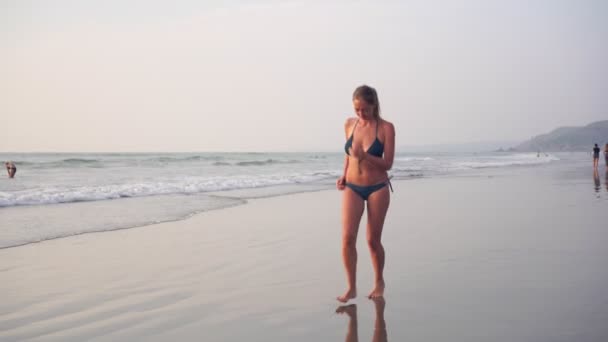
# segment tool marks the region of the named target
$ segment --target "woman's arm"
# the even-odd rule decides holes
[[[348,168],[349,164],[349,156],[345,154],[344,163],[343,173],[342,175],[337,181],[337,187],[339,190],[343,190],[345,186],[345,181]],[[345,123],[344,128],[346,139],[348,139],[350,127],[352,120],[353,119],[347,119]]]
[[[349,156],[347,155],[345,155],[344,162],[344,167],[342,177],[346,177],[347,172],[349,164]]]
[[[353,119],[349,118],[345,121],[344,127],[345,139],[348,140],[349,138],[349,133],[352,120]],[[349,163],[349,156],[347,155],[345,155],[344,166],[343,173],[342,177],[346,177],[346,175]]]
[[[348,168],[349,160],[348,156],[345,156],[344,167],[343,175],[339,177],[337,181],[336,180],[336,185],[338,190],[344,190],[346,183],[345,178],[346,180],[346,173]]]

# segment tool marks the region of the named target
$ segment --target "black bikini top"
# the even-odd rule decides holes
[[[378,157],[382,157],[384,149],[383,148],[383,144],[378,138],[378,129],[379,123],[376,119],[377,126],[376,124],[376,137],[372,145],[368,148],[367,153]],[[359,121],[358,119],[353,128],[352,134],[345,144],[345,151],[349,156],[349,150],[352,146],[354,135],[355,129]]]

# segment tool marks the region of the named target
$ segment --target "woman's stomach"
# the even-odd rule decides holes
[[[346,182],[355,184],[360,185],[372,185],[382,183],[388,179],[388,175],[386,171],[377,168],[364,161],[359,163],[358,159],[350,157],[348,168],[346,174]]]

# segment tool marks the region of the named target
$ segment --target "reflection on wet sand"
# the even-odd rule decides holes
[[[594,178],[595,192],[598,193],[600,192],[601,184],[598,170],[596,169],[594,169],[594,174],[593,176]]]
[[[346,305],[340,306],[336,309],[336,313],[341,314],[348,314],[349,320],[346,337],[345,342],[358,342],[357,314],[357,309],[356,304]]]
[[[376,316],[375,314],[374,330],[372,342],[388,342],[387,335],[386,325],[384,317],[385,301],[383,297],[371,299],[374,303]],[[349,315],[349,320],[345,342],[358,342],[358,332],[357,309],[356,304],[351,304],[340,306],[336,309],[336,313]]]

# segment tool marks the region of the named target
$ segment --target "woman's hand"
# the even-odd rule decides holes
[[[345,177],[343,176],[337,180],[336,185],[337,189],[341,191],[344,190],[345,186]]]

